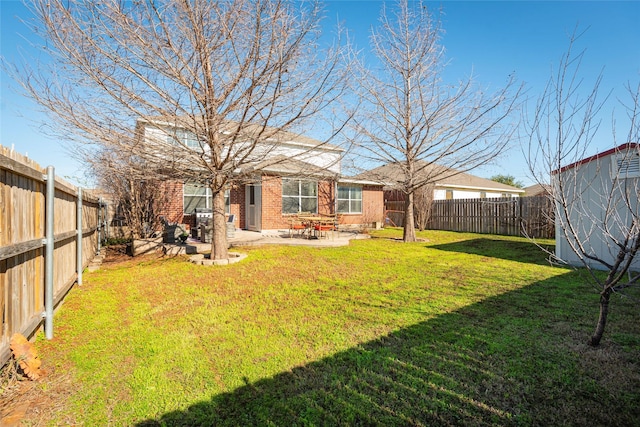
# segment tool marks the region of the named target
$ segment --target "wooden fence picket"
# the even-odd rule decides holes
[[[437,200],[432,202],[431,213],[427,229],[490,234],[520,236],[524,235],[534,238],[555,238],[555,231],[553,217],[553,207],[550,200],[544,196],[535,197],[505,198],[463,199]],[[387,201],[387,214],[390,218],[392,212],[394,225],[403,226],[402,222],[398,222],[398,218],[403,218],[399,211],[404,208],[401,202],[393,201]]]
[[[45,210],[46,187],[45,170],[35,162],[0,145],[0,314],[0,367],[10,358],[9,343],[12,335],[17,332],[29,337],[42,325],[45,308]],[[65,181],[55,178],[54,220],[53,281],[54,305],[59,304],[77,279],[77,241],[76,204],[78,189]],[[98,220],[99,200],[83,191],[82,264],[86,267],[96,254],[98,246]]]

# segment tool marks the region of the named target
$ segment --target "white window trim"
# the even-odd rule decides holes
[[[187,185],[196,185],[198,184],[194,184],[184,183],[183,186],[183,215],[191,215],[196,212],[188,212],[184,209],[186,206],[184,202],[185,197],[205,197],[205,209],[212,209],[213,197],[210,188],[204,186],[197,185],[205,188],[205,194],[203,195],[187,194],[185,190]],[[225,214],[230,214],[230,190],[226,188],[225,193]]]
[[[169,144],[174,145],[181,145],[186,147],[192,150],[201,150],[202,147],[195,134],[188,130],[183,128],[175,128],[167,132],[167,139]]]
[[[356,185],[342,185],[338,184],[336,194],[336,212],[340,214],[363,214],[363,187]],[[346,198],[339,198],[338,196],[340,187],[347,188],[349,189],[349,198],[345,199]],[[347,201],[349,208],[347,212],[341,211],[338,208],[340,201]],[[351,211],[351,201],[360,201],[360,211]],[[360,189],[360,198],[352,198],[352,189],[356,188]]]
[[[285,195],[283,190],[281,196],[283,200],[285,197],[290,198],[298,197],[298,209],[300,209],[302,205],[302,199],[315,199],[316,203],[316,207],[315,212],[310,213],[317,213],[318,209],[318,181],[307,180],[295,178],[282,178],[283,185],[285,180],[292,181],[296,181],[298,185],[298,196],[289,195]],[[308,183],[310,182],[315,184],[315,196],[303,196],[301,187],[303,182]],[[289,214],[294,214],[291,212],[285,212],[284,210],[285,206],[283,202],[282,207],[282,214],[286,215]]]

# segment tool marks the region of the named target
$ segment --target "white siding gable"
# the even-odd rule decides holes
[[[309,143],[294,141],[279,142],[274,139],[270,139],[261,144],[256,146],[246,162],[250,164],[252,162],[258,163],[271,158],[281,157],[307,163],[318,168],[337,174],[341,173],[341,166],[342,150],[327,144],[314,145]],[[166,148],[171,145],[176,145],[176,157],[188,161],[183,147],[177,147],[178,142],[172,140],[174,132],[179,138],[182,133],[173,131],[170,127],[147,124],[144,127],[144,134],[145,142],[151,147],[155,145],[164,147],[158,152],[166,152]],[[196,156],[209,152],[209,146],[199,147],[196,140],[196,144],[188,144],[193,151],[192,155]],[[250,146],[248,141],[245,146],[243,143],[236,143],[232,149],[239,151]]]

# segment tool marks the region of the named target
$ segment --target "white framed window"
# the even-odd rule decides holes
[[[628,178],[636,178],[640,177],[640,154],[636,151],[628,151],[612,156],[612,178],[617,177],[621,179]]]
[[[201,145],[198,140],[195,134],[187,130],[183,129],[176,129],[172,132],[168,132],[167,137],[168,143],[173,144],[183,144],[192,149],[200,149]]]
[[[362,187],[358,186],[346,186],[338,185],[337,194],[337,213],[350,214],[362,213]]]
[[[317,182],[297,179],[282,178],[282,213],[289,214],[300,212],[304,212],[317,213],[318,201],[318,186]]]
[[[191,214],[195,213],[195,209],[212,209],[212,204],[213,200],[211,189],[202,185],[186,183],[183,187],[183,198],[184,214]],[[226,189],[224,194],[225,196],[225,213],[230,214],[230,190]]]

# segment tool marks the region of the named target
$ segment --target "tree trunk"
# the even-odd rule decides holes
[[[226,227],[225,204],[224,191],[222,190],[213,193],[213,218],[211,248],[211,259],[215,259],[215,260],[228,258],[228,244],[226,234]]]
[[[406,195],[405,200],[405,210],[403,236],[403,242],[416,242],[416,236],[414,214],[414,196],[413,192]]]
[[[600,297],[600,312],[597,325],[594,333],[590,340],[589,344],[594,347],[598,346],[600,342],[604,332],[605,327],[608,314],[609,303],[611,292],[610,288],[605,288]]]

